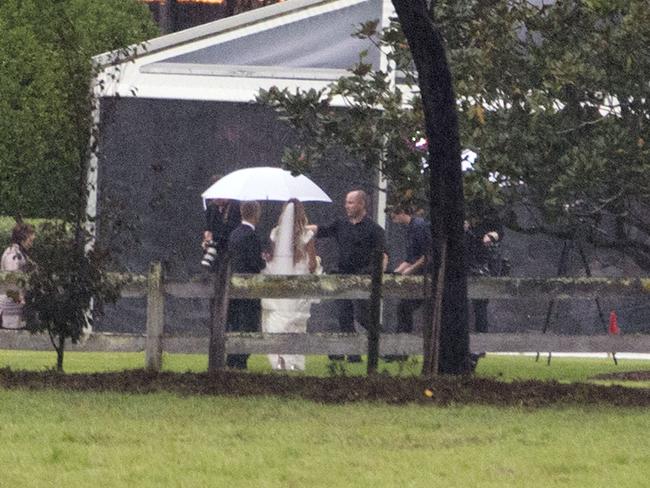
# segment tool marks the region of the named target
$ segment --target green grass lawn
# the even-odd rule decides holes
[[[513,356],[489,355],[480,360],[476,375],[510,381],[516,379],[534,379],[570,382],[586,381],[591,377],[598,374],[629,371],[650,370],[650,361],[643,360],[619,359],[619,364],[615,365],[611,358],[584,358],[554,357],[548,366],[544,355],[537,363],[534,357],[519,355]],[[75,373],[100,372],[142,368],[144,364],[144,353],[99,353],[67,352],[65,355],[64,368],[66,372]],[[0,367],[9,367],[14,370],[43,370],[54,367],[56,359],[55,352],[19,351],[0,350]],[[200,372],[207,370],[207,356],[196,354],[165,354],[163,358],[163,369],[168,371],[183,372],[189,371]],[[421,369],[421,358],[414,358],[402,364],[380,361],[379,372],[386,371],[392,374],[417,375]],[[307,370],[305,374],[316,376],[332,375],[331,364],[325,356],[308,356],[307,361]],[[249,359],[249,370],[257,372],[272,372],[265,356],[255,355]],[[342,363],[335,373],[343,373],[351,375],[364,375],[366,371],[366,362],[358,364]],[[650,387],[650,383],[624,382],[625,386],[639,386]]]
[[[408,405],[394,406],[377,403],[326,405],[296,398],[260,397],[181,396],[169,393],[134,394],[12,390],[0,390],[0,487],[160,487],[221,487],[528,487],[538,484],[551,487],[645,487],[650,473],[650,452],[647,447],[650,416],[644,409],[607,407],[562,407],[531,409],[513,407]],[[479,363],[478,375],[504,379],[553,379],[561,381],[585,381],[594,374],[616,371],[650,369],[650,361],[621,360],[616,367],[610,359],[555,358],[550,366],[531,357],[489,355]],[[143,367],[142,353],[67,353],[66,372],[101,372]],[[51,368],[55,360],[54,352],[0,351],[0,367],[34,370]],[[166,371],[206,371],[207,358],[201,355],[165,355]],[[326,357],[309,357],[307,375],[329,375]],[[414,362],[403,365],[381,363],[380,368],[398,374],[416,374],[420,365]],[[253,356],[250,364],[253,371],[269,371],[265,356]],[[365,364],[345,365],[345,374],[364,374]]]
[[[322,405],[302,400],[274,398],[183,397],[167,394],[132,395],[46,391],[0,391],[0,459],[2,463],[1,487],[133,487],[185,486],[268,487],[428,487],[526,487],[538,484],[553,487],[645,487],[650,473],[650,452],[647,447],[650,416],[642,409],[578,408],[527,410],[515,408],[472,407],[390,406],[375,404]]]

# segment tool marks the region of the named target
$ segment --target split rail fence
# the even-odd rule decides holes
[[[220,300],[213,300],[212,331],[216,320],[222,324],[221,334],[203,337],[171,335],[164,331],[164,296],[213,299],[219,278],[214,275],[207,275],[185,282],[164,279],[159,264],[153,264],[148,275],[115,274],[114,278],[125,283],[121,293],[124,298],[146,297],[146,334],[93,333],[82,343],[68,346],[68,350],[88,351],[145,352],[145,366],[158,371],[162,365],[162,353],[207,353],[217,350],[217,367],[221,367],[223,355],[227,353],[267,354],[271,353],[300,354],[362,354],[368,351],[368,337],[363,334],[314,333],[300,334],[226,333],[223,327],[226,318],[219,312],[227,298],[310,298],[323,300],[342,299],[367,299],[371,296],[372,282],[371,276],[341,275],[272,276],[262,275],[232,275]],[[555,300],[609,298],[650,298],[650,278],[500,278],[474,277],[468,279],[468,294],[470,298]],[[552,331],[545,333],[524,330],[518,333],[492,333],[470,334],[470,348],[474,351],[509,352],[551,351],[556,352],[625,352],[650,353],[650,334],[633,334],[607,335],[565,335]],[[424,298],[424,278],[384,275],[381,280],[381,297],[386,298]],[[423,350],[423,337],[413,334],[380,334],[377,340],[380,354],[421,354]],[[25,331],[1,330],[0,335],[0,349],[51,350],[51,344],[45,335],[32,335]],[[0,273],[0,294],[16,285],[16,277],[8,273]]]

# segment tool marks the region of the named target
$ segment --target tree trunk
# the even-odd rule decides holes
[[[429,16],[427,2],[423,0],[391,0],[394,6],[411,51],[418,74],[418,82],[423,102],[429,151],[430,182],[429,191],[432,233],[434,245],[434,265],[433,276],[437,276],[442,248],[446,245],[446,265],[444,275],[438,372],[442,374],[465,374],[470,372],[468,359],[469,345],[467,286],[464,251],[464,204],[458,123],[451,75],[445,53],[444,42]],[[422,372],[428,376],[435,372],[436,365],[430,364],[431,370]],[[438,280],[432,279],[432,296],[436,296],[435,288]],[[432,316],[437,315],[434,309]]]
[[[65,347],[65,337],[61,335],[57,336],[58,342],[55,348],[57,355],[57,364],[56,368],[57,372],[63,372],[64,349]]]
[[[434,376],[438,373],[438,369],[440,354],[440,344],[442,313],[442,308],[446,266],[446,246],[443,241],[439,254],[440,258],[440,264],[437,269],[436,275],[431,277],[437,282],[431,285],[431,291],[435,292],[435,295],[429,296],[426,310],[430,311],[429,320],[429,327],[424,328],[427,332],[424,336],[424,357],[422,374],[428,377]]]

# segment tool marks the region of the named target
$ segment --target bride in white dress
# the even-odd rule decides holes
[[[319,267],[315,251],[313,231],[306,229],[308,223],[303,204],[295,199],[291,199],[285,205],[279,219],[278,225],[271,230],[270,239],[273,244],[273,256],[267,263],[264,274],[285,275],[300,275],[317,272]],[[310,308],[314,300],[304,299],[262,299],[262,330],[266,333],[305,333],[307,328],[307,322],[310,316]],[[269,354],[268,357],[273,369],[280,370],[305,370],[305,355],[285,354]]]

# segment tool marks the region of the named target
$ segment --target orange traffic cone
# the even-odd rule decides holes
[[[617,335],[620,333],[620,329],[617,322],[617,316],[615,311],[611,311],[610,313],[609,322],[609,326],[608,330],[609,334],[613,335]]]

